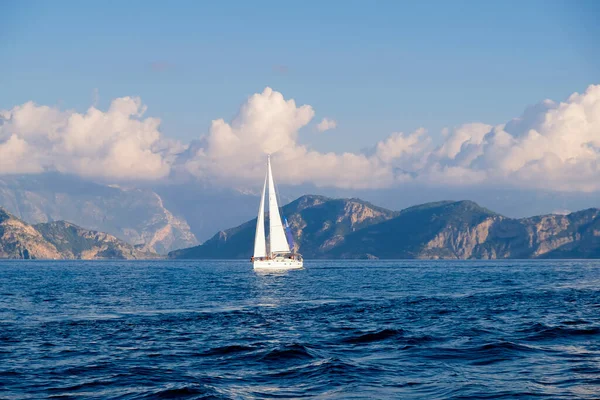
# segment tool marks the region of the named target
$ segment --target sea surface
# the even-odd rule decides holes
[[[92,262],[0,261],[0,398],[111,398],[134,399],[173,398],[230,399],[263,398],[384,399],[388,398],[459,399],[505,398],[600,399],[600,261],[307,261],[305,270],[257,275],[246,261],[174,261]]]

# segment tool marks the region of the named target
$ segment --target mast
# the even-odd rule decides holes
[[[289,245],[286,239],[280,215],[272,172],[270,160],[270,156],[268,156],[267,166],[269,202],[269,226],[270,254],[279,253],[289,253],[290,251]]]
[[[266,257],[266,247],[264,223],[264,204],[267,182],[268,172],[266,173],[261,197],[257,221],[255,238],[254,249],[254,257]]]

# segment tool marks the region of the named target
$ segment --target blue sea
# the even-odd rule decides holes
[[[141,399],[170,398],[228,399],[303,398],[336,399],[466,399],[503,398],[600,399],[600,261],[306,261],[304,270],[257,275],[246,261],[175,261],[93,262],[0,261],[0,398],[102,398]]]

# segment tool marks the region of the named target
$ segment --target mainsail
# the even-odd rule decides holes
[[[271,168],[270,157],[268,159],[268,181],[269,189],[268,187],[269,197],[269,227],[270,249],[270,253],[289,253],[290,249],[285,235],[279,211],[273,176]]]
[[[257,221],[255,240],[254,247],[254,257],[266,257],[266,244],[265,240],[264,217],[264,205],[265,195],[267,183],[267,174],[265,178],[260,204]]]

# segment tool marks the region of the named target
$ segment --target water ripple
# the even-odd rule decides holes
[[[374,398],[474,399],[497,398],[598,398],[600,388],[600,261],[433,262],[429,261],[385,262],[308,262],[305,270],[279,274],[254,274],[246,262],[1,262],[0,267],[0,398],[109,398],[132,399],[182,398],[196,399],[297,398],[351,399]]]

